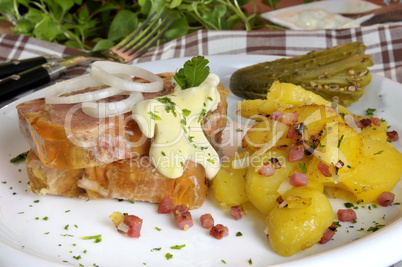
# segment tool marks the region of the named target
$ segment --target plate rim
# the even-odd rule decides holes
[[[397,228],[402,228],[402,215],[399,219],[394,221],[379,232],[370,234],[352,243],[333,248],[320,253],[307,256],[300,259],[291,260],[283,263],[272,265],[273,266],[291,266],[301,264],[313,264],[309,266],[320,266],[319,261],[324,257],[335,252],[341,252],[350,250],[354,247],[356,243],[360,245],[362,244],[367,244],[367,239],[375,241],[378,239],[378,235],[385,232],[389,236]],[[28,254],[21,250],[9,246],[3,243],[0,238],[0,246],[12,253],[27,255],[28,258],[31,257],[45,263],[49,261],[50,266],[66,266],[66,264],[53,261],[40,257],[36,255]],[[19,104],[28,100],[34,98],[43,94],[47,87],[46,87],[22,97],[0,108],[3,113],[8,109],[12,108]],[[265,58],[280,58],[277,56],[263,55],[263,57],[260,55],[213,55],[211,56],[204,56],[208,59],[214,59],[239,57],[254,60],[264,61]],[[139,63],[135,64],[140,66],[143,65],[151,64],[162,61],[184,61],[192,57],[184,57],[180,58],[165,59],[158,61],[154,61]],[[373,75],[378,79],[397,84],[398,86],[402,88],[402,84],[396,82],[390,79],[373,73]],[[392,259],[393,257],[388,256],[387,259]],[[393,261],[388,264],[396,263]],[[402,236],[402,230],[400,234]],[[2,250],[0,249],[0,255]],[[356,255],[356,252],[352,253]],[[46,264],[41,266],[47,266]]]

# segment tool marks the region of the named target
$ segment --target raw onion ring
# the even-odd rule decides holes
[[[144,100],[142,93],[138,92],[125,92],[122,94],[127,94],[130,96],[124,100],[113,102],[103,102],[99,103],[94,101],[86,102],[82,102],[82,111],[86,114],[92,117],[98,118],[102,118],[110,116],[115,116],[123,114],[129,112],[134,104],[140,101]]]
[[[92,64],[90,72],[90,76],[96,80],[97,80],[112,87],[120,89],[126,91],[149,92],[157,92],[162,90],[163,86],[163,79],[151,72],[141,68],[132,65],[128,65],[114,62],[97,61]],[[128,81],[117,76],[118,73],[126,73],[132,76],[136,76],[145,79],[151,83],[143,83],[131,81]]]
[[[67,94],[90,87],[94,87],[103,86],[103,83],[94,79],[88,75],[85,75],[63,81],[55,84],[49,87],[46,92],[45,97],[45,102],[49,104],[67,104],[78,103],[86,101],[94,101],[116,95],[122,92],[122,90],[111,87],[106,88],[88,92],[66,96],[61,97],[61,95]]]

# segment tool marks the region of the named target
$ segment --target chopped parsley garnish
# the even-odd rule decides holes
[[[252,260],[251,257],[248,261],[249,265],[252,265]]]
[[[235,130],[237,131],[235,132],[243,132],[243,130],[239,128]]]
[[[94,243],[98,243],[102,241],[102,237],[101,239],[102,235],[100,234],[98,235],[90,236],[86,236],[82,237],[82,240],[90,240],[94,239]]]
[[[374,115],[374,112],[377,110],[373,108],[368,108],[366,111],[366,116],[370,116],[370,117]]]
[[[206,115],[206,110],[204,109],[203,108],[199,116],[198,121],[199,122],[200,122],[202,118]]]
[[[244,235],[240,232],[237,232],[236,235],[236,237],[239,237]]]
[[[156,120],[162,120],[160,116],[157,115],[150,111],[150,112],[147,113],[151,115],[151,119]]]
[[[188,117],[190,115],[191,111],[191,110],[186,109],[182,109],[182,112],[185,117]]]
[[[384,151],[385,150],[381,150],[375,153],[374,154],[374,155],[378,155],[383,153]]]
[[[155,228],[157,231],[161,231],[162,229],[158,227],[156,227]]]
[[[165,111],[168,113],[172,112],[172,114],[176,117],[177,115],[175,109],[176,103],[175,103],[168,97],[164,97],[162,98],[157,98],[157,99],[160,103],[165,104]]]
[[[377,223],[379,222],[374,222],[375,224],[375,225],[368,228],[367,231],[370,232],[375,232],[380,229],[384,227],[385,225]]]
[[[179,71],[175,74],[174,79],[179,86],[183,89],[187,89],[193,87],[199,86],[208,76],[210,72],[210,68],[206,65],[210,62],[202,56],[197,56],[185,62],[183,68],[179,69]]]
[[[222,259],[221,262],[225,264],[226,264],[226,261]]]
[[[69,226],[68,224],[63,228],[66,230],[68,230]]]
[[[185,247],[185,244],[181,245],[178,245],[172,246],[169,248],[179,250]]]
[[[344,135],[342,135],[340,139],[338,141],[338,146],[336,147],[340,148],[341,143],[344,137]]]
[[[210,159],[207,159],[207,161],[213,164],[214,164],[214,160]]]
[[[48,220],[48,217],[46,216],[42,218],[45,222],[46,221]]]
[[[160,248],[154,248],[150,251],[159,251],[163,248],[158,247]]]
[[[17,163],[25,160],[26,159],[29,152],[29,151],[21,153],[20,154],[10,160],[11,163]]]
[[[173,258],[173,255],[169,253],[166,253],[165,256],[166,259],[169,260]]]
[[[353,208],[354,206],[354,204],[349,202],[345,202],[347,203],[344,203],[344,206],[347,208]]]
[[[304,163],[299,163],[299,166],[303,174],[307,173],[307,171],[306,164]]]

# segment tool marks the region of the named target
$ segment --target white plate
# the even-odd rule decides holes
[[[352,229],[348,223],[342,223],[333,240],[324,245],[316,245],[291,257],[285,258],[273,253],[264,232],[265,225],[263,219],[255,209],[247,206],[248,214],[238,221],[232,220],[228,210],[221,209],[211,193],[202,208],[192,211],[194,226],[187,231],[178,230],[172,216],[157,214],[157,205],[137,202],[133,204],[114,200],[92,200],[88,201],[55,196],[40,196],[26,191],[28,181],[23,163],[16,165],[9,163],[10,158],[29,149],[18,129],[16,105],[26,100],[43,96],[43,89],[1,109],[0,126],[0,266],[65,266],[64,261],[77,266],[131,266],[223,266],[249,266],[249,259],[253,266],[265,266],[279,264],[286,266],[321,266],[324,261],[326,266],[333,266],[345,263],[349,266],[387,266],[401,260],[400,246],[402,239],[402,223],[400,206],[372,209],[358,208],[358,223]],[[399,102],[402,97],[402,85],[373,74],[373,80],[360,102],[352,107],[353,112],[361,114],[369,107],[377,109],[376,115],[386,119],[395,130],[402,132],[402,108]],[[275,58],[267,56],[209,56],[211,71],[218,74],[226,88],[231,74],[240,67]],[[139,239],[125,238],[115,230],[114,226],[108,217],[114,211],[126,212],[144,218],[143,228]],[[205,213],[211,213],[217,222],[229,227],[229,236],[221,240],[217,240],[209,236],[208,231],[201,227],[198,218]],[[229,99],[229,114],[232,120],[225,132],[226,136],[231,135],[238,142],[243,134],[235,131],[243,121],[234,113],[236,103],[240,99],[230,94]],[[173,71],[182,66],[186,59],[174,59],[164,61],[139,64],[143,67],[155,72]],[[374,234],[365,230],[374,225],[373,221],[388,225]],[[102,234],[102,242],[94,244],[92,240],[82,240],[81,237]],[[400,182],[395,188],[396,202],[402,202],[402,186]],[[343,200],[331,200],[335,211],[343,205]],[[186,244],[181,250],[174,250],[169,247]],[[165,253],[171,253],[174,257],[168,261],[165,257]],[[401,143],[397,142],[396,146],[401,150]],[[243,236],[237,237],[236,232],[241,232]],[[152,250],[161,247],[160,251]],[[356,231],[363,227],[364,231]],[[226,143],[229,147],[234,144]],[[42,220],[47,216],[48,220]],[[157,231],[155,227],[162,229]]]
[[[299,29],[304,29],[304,27],[300,25],[296,24],[289,20],[289,14],[293,14],[293,12],[297,12],[314,9],[322,9],[334,14],[338,14],[357,13],[362,13],[374,10],[381,6],[368,2],[364,1],[352,0],[331,0],[329,1],[321,1],[298,5],[271,11],[261,14],[262,17],[274,23],[287,28],[296,30]],[[364,21],[370,18],[368,15],[367,17],[361,18],[355,23],[350,25],[358,26]]]

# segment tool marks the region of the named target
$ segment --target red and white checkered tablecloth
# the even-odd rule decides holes
[[[380,25],[376,26],[334,30],[300,30],[296,31],[286,30],[264,31],[212,31],[202,30],[174,40],[152,49],[134,62],[142,62],[201,55],[264,55],[293,56],[303,54],[313,50],[318,50],[353,41],[363,41],[367,47],[366,54],[371,54],[375,65],[371,68],[372,72],[402,83],[402,25]],[[66,56],[76,54],[82,51],[20,35],[12,35],[2,34],[0,38],[0,62],[31,57],[40,55],[53,54],[61,56]],[[62,79],[81,74],[87,70],[86,65],[71,69]]]
[[[375,64],[371,69],[372,72],[381,75],[398,82],[402,82],[402,25],[380,25],[374,26],[348,29],[330,30],[305,30],[293,31],[289,30],[273,31],[255,31],[251,32],[241,31],[213,31],[201,30],[151,49],[145,54],[133,62],[143,62],[201,55],[207,56],[216,55],[264,55],[293,56],[303,54],[313,50],[318,50],[353,41],[363,41],[367,47],[366,53],[371,55]],[[84,52],[60,45],[38,40],[34,38],[21,35],[2,34],[0,38],[0,62],[51,54],[63,57]],[[89,69],[87,65],[83,65],[71,69],[56,81],[67,79],[86,73]],[[0,106],[6,104],[6,100],[1,100]]]

